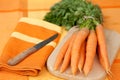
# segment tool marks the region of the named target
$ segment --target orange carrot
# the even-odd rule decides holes
[[[96,34],[94,30],[90,30],[90,33],[87,40],[86,51],[86,58],[83,70],[85,75],[87,76],[90,71],[91,71],[93,64],[96,52],[97,44],[97,38]]]
[[[101,58],[101,53],[99,45],[97,48],[98,52],[99,60],[102,66],[103,64],[104,66],[103,62],[103,58]]]
[[[78,66],[79,71],[80,70],[81,73],[84,65],[85,60],[86,48],[86,42],[87,41],[83,42],[82,47],[80,51],[80,56]]]
[[[100,62],[104,69],[105,69],[106,73],[109,73],[110,71],[110,65],[108,57],[107,47],[105,37],[103,30],[103,26],[100,24],[96,26],[96,30],[98,41],[98,45],[100,50],[99,55]]]
[[[60,69],[60,72],[64,72],[67,68],[69,66],[71,55],[71,50],[74,43],[73,42],[77,34],[77,32],[75,32],[74,34],[73,32],[72,38],[70,42],[69,46],[66,52],[62,65]]]
[[[78,69],[78,65],[80,54],[80,52],[79,52],[81,48],[82,44],[85,40],[87,37],[89,33],[89,29],[87,28],[83,28],[79,31],[78,31],[77,35],[74,41],[74,44],[72,48],[71,55],[71,69],[73,74],[75,75]]]
[[[57,70],[60,65],[61,64],[65,54],[67,50],[72,37],[68,38],[61,48],[56,58],[54,66],[54,70]]]

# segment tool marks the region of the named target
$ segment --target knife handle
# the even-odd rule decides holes
[[[8,60],[7,64],[13,66],[17,64],[23,60],[28,56],[37,50],[35,47],[31,47],[33,48],[28,48],[28,49],[20,53],[11,59]]]

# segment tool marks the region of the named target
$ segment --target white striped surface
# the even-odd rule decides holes
[[[13,32],[11,35],[11,37],[14,37],[21,40],[28,42],[37,44],[38,43],[43,41],[43,40],[36,38],[23,34],[19,32]],[[51,42],[46,45],[49,45],[55,47],[56,45],[56,43],[52,41],[53,42]]]

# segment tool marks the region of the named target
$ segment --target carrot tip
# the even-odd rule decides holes
[[[106,72],[108,76],[112,79],[113,77],[113,73],[109,70],[106,71]]]
[[[86,76],[88,76],[88,74],[86,73],[83,74]]]
[[[84,75],[87,76],[88,76],[88,72],[84,71]]]
[[[107,75],[109,80],[113,80],[114,79],[115,80],[120,80],[118,79],[114,76],[114,75],[110,70],[106,70]]]
[[[76,72],[74,71],[71,72],[73,73],[71,74],[76,75]]]
[[[80,73],[82,73],[83,72],[81,68],[79,68]]]
[[[76,75],[76,73],[73,73],[73,75]]]
[[[60,71],[60,73],[63,73],[64,72],[61,68]]]
[[[54,67],[54,70],[57,70],[57,67]]]

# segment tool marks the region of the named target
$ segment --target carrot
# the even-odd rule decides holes
[[[83,70],[85,75],[87,76],[90,71],[91,71],[93,64],[96,52],[97,44],[97,38],[96,34],[94,30],[90,30],[90,33],[87,40],[86,51],[86,58]]]
[[[80,51],[80,56],[78,66],[79,71],[80,70],[81,73],[84,65],[85,60],[86,48],[86,42],[87,41],[83,42],[82,47]]]
[[[101,58],[101,53],[99,45],[97,48],[98,52],[99,60],[102,66],[103,65],[104,65],[102,61],[103,61],[103,58]]]
[[[98,54],[101,65],[104,65],[104,61],[103,63],[104,60],[101,58],[101,53],[99,45],[97,49],[98,50]],[[113,80],[114,79],[117,80],[116,77],[113,78],[113,75],[111,71],[110,70],[107,72],[107,76],[109,80]]]
[[[60,69],[60,72],[64,72],[67,68],[69,66],[71,55],[71,50],[74,43],[73,44],[74,40],[75,36],[76,38],[77,32],[76,32],[74,33],[73,33],[70,43],[65,55],[62,65]]]
[[[103,26],[100,24],[96,26],[96,30],[98,41],[98,45],[100,50],[99,55],[100,62],[103,67],[108,75],[110,72],[110,65],[108,57],[107,47],[105,37],[103,30]]]
[[[71,36],[70,38],[68,38],[61,48],[56,58],[54,66],[54,70],[57,70],[60,65],[61,64],[63,59],[65,55],[69,45],[72,38]]]
[[[71,39],[70,38],[66,40],[66,41],[61,48],[56,58],[54,66],[54,70],[57,70],[60,65],[61,64],[65,54],[67,50]]]
[[[76,37],[74,41],[74,44],[72,48],[71,55],[71,68],[73,75],[75,75],[78,69],[78,65],[80,54],[80,52],[79,52],[81,48],[82,44],[85,40],[87,37],[89,33],[89,29],[85,27],[83,28],[79,31],[78,32]]]

